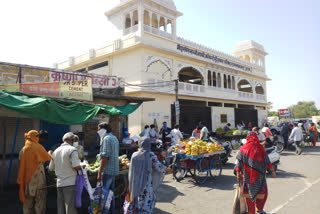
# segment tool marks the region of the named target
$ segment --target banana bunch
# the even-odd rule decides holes
[[[191,147],[191,155],[194,156],[200,155],[199,154],[199,150],[200,152],[201,148],[198,144],[193,144]]]
[[[223,148],[220,144],[216,143],[210,143],[208,144],[207,145],[207,151],[210,153],[212,153],[220,151],[224,151],[224,146]]]

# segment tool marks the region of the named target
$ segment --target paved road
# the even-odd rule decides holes
[[[304,152],[301,156],[297,156],[294,152],[284,151],[281,155],[281,164],[277,173],[278,178],[274,179],[268,177],[267,181],[269,188],[269,197],[265,209],[270,214],[299,214],[304,213],[308,214],[315,213],[320,213],[320,205],[319,201],[320,191],[320,143],[318,143],[318,147],[314,149],[312,148],[306,148]],[[223,170],[222,176],[214,180],[208,180],[206,184],[201,186],[195,185],[191,178],[187,178],[179,183],[174,181],[171,175],[166,176],[164,184],[158,193],[158,200],[154,214],[164,214],[168,213],[183,214],[187,213],[202,214],[212,213],[221,214],[228,214],[232,213],[232,206],[234,195],[234,190],[233,186],[236,182],[235,176],[233,176],[234,159],[235,153]]]

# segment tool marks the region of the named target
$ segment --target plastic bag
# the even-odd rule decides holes
[[[246,200],[243,195],[241,187],[238,184],[237,187],[236,192],[233,205],[233,214],[243,214],[247,213],[247,207]]]
[[[98,185],[94,190],[93,196],[93,200],[91,200],[90,207],[90,214],[101,214],[108,213],[111,206],[112,198],[113,200],[114,192],[111,190],[109,190],[104,187]]]

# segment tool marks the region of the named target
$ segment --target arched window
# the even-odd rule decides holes
[[[131,27],[131,21],[130,14],[128,14],[127,16],[126,14],[125,25],[126,30],[127,29]]]
[[[251,56],[247,55],[245,56],[245,60],[250,62],[250,57]]]
[[[212,75],[211,71],[208,70],[207,74],[208,86],[212,86]]]
[[[170,69],[167,65],[160,60],[158,60],[151,63],[147,66],[147,73],[151,75],[153,79],[154,78],[159,79],[167,81],[170,81],[171,70]]]
[[[150,13],[149,12],[145,10],[144,13],[144,23],[145,25],[149,25],[150,27]]]
[[[223,76],[223,81],[224,83],[223,84],[224,88],[227,88],[227,77],[225,73]]]
[[[229,74],[228,77],[228,89],[231,89],[231,78]]]
[[[238,91],[244,92],[253,93],[252,87],[251,85],[247,80],[243,79],[244,80],[239,81],[238,86]]]
[[[216,72],[213,72],[213,84],[212,84],[215,88],[217,85]]]
[[[181,69],[179,73],[179,81],[182,82],[193,84],[202,85],[204,84],[203,77],[200,72],[196,69],[192,67],[188,67]]]
[[[133,12],[133,26],[138,24],[139,20],[138,22],[139,19],[138,18],[138,11],[137,10]]]
[[[264,95],[264,89],[261,84],[257,84],[255,88],[256,95],[257,94]]]
[[[232,78],[232,89],[235,90],[235,79],[233,75]]]
[[[218,84],[217,85],[220,89],[222,87],[221,84],[221,75],[222,74],[218,73]]]

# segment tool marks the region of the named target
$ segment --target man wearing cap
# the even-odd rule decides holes
[[[63,143],[53,152],[51,161],[49,165],[49,169],[56,172],[57,180],[57,205],[58,209],[57,214],[76,214],[77,212],[75,200],[76,198],[76,183],[77,171],[81,170],[80,161],[78,154],[78,152],[76,148],[72,146],[75,138],[74,134],[71,132],[67,132],[63,137]]]

